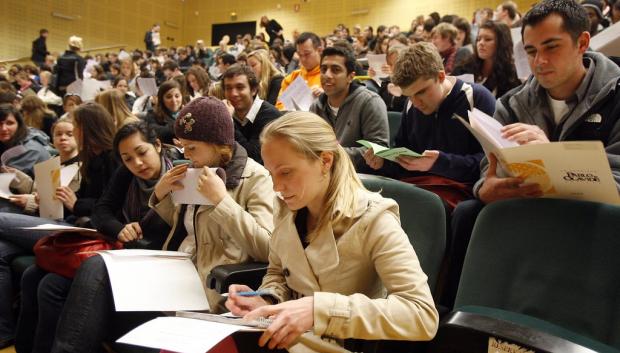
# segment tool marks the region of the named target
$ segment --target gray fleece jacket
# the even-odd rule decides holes
[[[620,68],[612,61],[602,54],[595,52],[586,52],[583,59],[587,72],[585,77],[574,96],[566,101],[570,111],[557,125],[554,120],[552,111],[549,105],[546,91],[533,76],[520,86],[507,93],[498,100],[494,116],[502,125],[506,125],[519,122],[527,124],[538,125],[547,135],[550,141],[561,141],[600,140],[604,144],[614,178],[617,186],[620,191]],[[477,182],[474,188],[476,195],[484,180],[484,176],[488,168],[488,162],[485,157],[481,162],[481,173],[483,177]],[[506,174],[499,170],[499,174]]]
[[[341,105],[336,116],[329,107],[326,94],[322,94],[311,106],[310,111],[322,117],[334,128],[336,136],[340,144],[344,147],[358,171],[366,169],[366,164],[363,158],[365,148],[360,146],[356,141],[362,139],[376,143],[383,146],[389,146],[389,131],[386,105],[380,96],[354,81],[350,86],[349,94]]]

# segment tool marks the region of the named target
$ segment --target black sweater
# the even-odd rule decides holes
[[[235,140],[246,149],[249,157],[262,164],[262,159],[260,153],[260,142],[259,138],[262,131],[265,126],[282,115],[283,114],[271,104],[264,100],[253,122],[247,121],[244,127],[237,119],[234,119],[235,131]]]
[[[74,206],[73,213],[76,217],[90,216],[94,208],[97,201],[105,191],[114,172],[118,166],[118,162],[114,155],[113,151],[105,151],[89,160],[88,170],[82,177],[79,190],[76,194],[77,200]]]

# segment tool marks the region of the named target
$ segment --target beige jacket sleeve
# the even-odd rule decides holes
[[[245,180],[246,185],[243,186],[249,191],[245,208],[238,204],[229,194],[216,206],[211,214],[211,218],[220,224],[225,232],[234,240],[237,245],[243,249],[254,259],[263,262],[268,262],[269,242],[273,228],[273,208],[272,204],[273,194],[273,189],[270,177],[266,175],[259,174]]]
[[[325,336],[337,338],[347,338],[354,337],[372,340],[385,338],[411,340],[429,340],[433,338],[438,328],[438,316],[427,281],[427,277],[422,270],[416,255],[407,237],[394,214],[385,212],[369,225],[367,241],[361,244],[364,252],[370,256],[377,272],[388,293],[387,298],[371,299],[361,294],[346,295],[320,292],[314,293],[314,333],[319,336]]]
[[[155,210],[155,211],[169,226],[174,226],[174,216],[176,212],[176,207],[172,200],[172,196],[169,192],[162,200],[158,200],[153,191],[149,200],[149,207]]]

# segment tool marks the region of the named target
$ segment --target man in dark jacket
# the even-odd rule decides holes
[[[62,56],[58,58],[57,64],[55,68],[55,73],[57,74],[56,87],[56,93],[63,97],[66,92],[66,87],[79,78],[79,79],[83,79],[83,73],[86,63],[84,59],[77,53],[83,49],[82,37],[72,36],[69,39],[69,48]]]
[[[280,117],[282,113],[271,104],[263,100],[258,97],[259,82],[253,71],[248,66],[236,64],[229,67],[222,76],[222,83],[226,99],[225,102],[233,118],[235,129],[235,141],[246,149],[249,157],[262,164],[262,160],[260,152],[260,135],[264,127],[272,121]]]
[[[365,171],[367,167],[364,161],[363,154],[365,149],[356,142],[361,139],[385,146],[389,145],[389,131],[386,106],[381,97],[355,81],[355,59],[351,51],[341,46],[335,46],[324,49],[321,56],[320,73],[320,81],[324,92],[319,97],[310,107],[310,111],[320,116],[333,127],[339,142],[343,147],[359,172]]]
[[[32,42],[32,54],[31,59],[37,66],[41,67],[45,63],[45,59],[49,52],[47,51],[46,40],[48,36],[49,32],[45,29],[40,29],[40,35],[37,39]]]
[[[522,145],[547,143],[555,141],[573,141],[600,140],[605,147],[613,176],[620,191],[620,67],[600,53],[588,52],[590,40],[588,15],[583,7],[571,0],[545,0],[532,8],[523,18],[523,43],[533,75],[526,82],[505,94],[498,102],[494,118],[504,125],[503,136]],[[520,178],[506,177],[495,156],[491,154],[481,162],[482,176],[473,189],[478,199],[464,202],[458,205],[453,214],[452,224],[453,242],[450,256],[452,263],[448,293],[452,294],[450,301],[454,299],[462,265],[473,227],[478,214],[485,205],[497,201],[518,198],[531,198],[543,196],[539,184],[525,182]]]

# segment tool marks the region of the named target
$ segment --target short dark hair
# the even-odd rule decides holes
[[[563,18],[562,29],[569,33],[575,43],[580,35],[584,32],[588,31],[589,27],[589,19],[587,13],[583,7],[573,0],[544,0],[531,8],[525,15],[522,21],[523,23],[521,31],[522,37],[526,26],[532,27],[538,24],[552,14],[557,14]]]
[[[40,33],[39,31],[40,35],[41,35],[45,33],[49,33],[50,32],[46,29],[40,29]]]
[[[228,53],[224,53],[219,57],[221,60],[223,64],[232,65],[236,63],[236,59],[234,55]]]
[[[304,44],[309,38],[311,40],[314,48],[318,48],[321,47],[322,43],[319,37],[319,36],[314,33],[310,32],[304,32],[299,35],[299,36],[295,42],[296,45],[300,45]]]
[[[251,89],[254,90],[259,88],[259,82],[255,74],[252,69],[245,65],[235,64],[227,68],[222,77],[222,85],[224,86],[226,79],[230,79],[242,75],[246,76],[248,82]]]
[[[506,1],[500,5],[502,9],[502,10],[507,11],[508,15],[511,20],[515,19],[518,12],[517,9],[516,4],[512,1]]]
[[[329,56],[342,56],[345,60],[345,66],[347,70],[347,74],[355,71],[356,60],[353,54],[350,50],[343,46],[335,45],[336,46],[325,48],[321,55],[321,63],[324,57]]]
[[[167,70],[174,71],[178,69],[179,69],[178,63],[172,60],[166,60],[163,65],[162,67],[162,71]]]
[[[465,37],[463,41],[463,46],[470,44],[472,44],[471,37],[471,26],[468,20],[464,18],[460,17],[458,17],[454,19],[453,24],[457,29],[462,31],[465,33]]]

